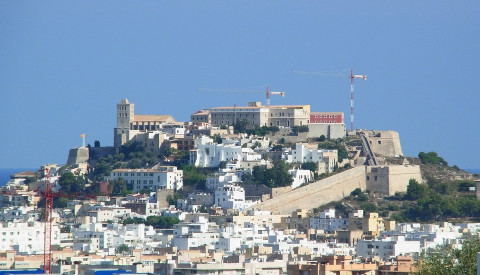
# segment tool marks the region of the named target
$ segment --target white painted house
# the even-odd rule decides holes
[[[337,230],[348,230],[348,218],[336,217],[335,209],[327,209],[320,213],[318,217],[310,218],[310,224],[309,228],[313,229],[322,230],[326,232],[332,233]]]
[[[410,256],[417,257],[421,252],[421,245],[419,240],[406,240],[404,235],[397,235],[378,240],[367,240],[361,239],[357,241],[356,248],[356,255],[365,258],[369,258],[378,257],[384,260],[388,260],[397,256]]]
[[[311,172],[310,170],[296,169],[292,169],[287,172],[291,175],[292,175],[293,179],[292,186],[291,184],[292,189],[298,188],[299,187],[303,184],[305,184],[311,181],[312,177],[311,176]]]
[[[215,205],[224,209],[234,209],[243,210],[245,207],[245,191],[243,187],[232,185],[223,185],[225,186],[218,187],[215,191]]]
[[[121,178],[125,180],[127,184],[133,184],[133,192],[137,192],[143,189],[148,189],[152,190],[163,189],[178,190],[183,187],[183,170],[178,170],[176,166],[161,166],[149,169],[116,169],[112,170],[110,176],[104,178],[109,181],[112,180],[116,180]]]
[[[334,168],[338,161],[338,150],[309,149],[305,145],[301,143],[297,143],[294,150],[293,149],[282,156],[287,163],[301,163],[312,162],[318,164],[318,173],[330,173],[334,171]]]
[[[206,185],[207,189],[211,190],[215,190],[219,187],[221,187],[228,184],[233,184],[241,182],[241,178],[239,177],[237,173],[229,172],[218,172],[220,173],[215,173],[211,174],[206,177]]]
[[[195,142],[195,149],[190,151],[190,164],[199,167],[218,167],[221,162],[238,161],[253,161],[261,159],[261,155],[255,152],[250,148],[242,148],[241,146],[232,144],[220,144],[214,143],[212,138],[207,137],[203,136],[196,139]]]

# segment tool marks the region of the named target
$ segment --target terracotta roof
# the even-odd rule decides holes
[[[152,121],[169,122],[176,122],[175,120],[172,116],[168,115],[135,115],[134,117],[134,121]]]

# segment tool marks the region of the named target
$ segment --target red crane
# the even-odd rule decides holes
[[[44,266],[43,271],[44,269],[44,274],[51,274],[51,267],[52,259],[51,244],[52,224],[53,204],[53,200],[52,185],[50,181],[49,168],[45,168],[40,170],[40,171],[45,173],[45,177],[44,179],[45,183],[44,188],[45,203],[44,222]]]
[[[50,174],[48,168],[44,168],[38,171],[44,173],[45,177],[44,178],[45,181],[44,188],[45,205],[44,220],[44,274],[51,274],[52,262],[52,252],[51,248],[52,236],[53,197],[78,198],[97,198],[93,195],[69,195],[58,193],[52,193],[53,186],[50,180]],[[108,192],[105,196],[109,197]]]

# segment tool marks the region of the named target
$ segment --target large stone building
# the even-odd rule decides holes
[[[196,124],[211,124],[212,126],[233,125],[237,121],[241,121],[246,120],[252,126],[280,126],[285,127],[300,126],[308,124],[310,121],[310,105],[278,105],[264,106],[259,102],[251,102],[245,107],[234,106],[226,107],[216,107],[205,110],[198,111],[191,116],[192,122]]]
[[[119,147],[131,140],[137,135],[141,133],[145,133],[157,131],[161,129],[163,124],[168,123],[176,123],[175,119],[169,115],[136,115],[134,111],[134,104],[129,102],[128,99],[122,99],[120,103],[117,104],[117,126],[114,130],[114,146]],[[153,139],[155,138],[151,137],[149,138]]]

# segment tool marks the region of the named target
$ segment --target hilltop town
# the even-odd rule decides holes
[[[446,243],[459,248],[467,238],[478,235],[480,224],[475,222],[480,209],[478,188],[471,174],[451,166],[434,152],[421,152],[417,158],[404,156],[398,132],[390,130],[346,129],[343,112],[313,112],[308,105],[263,105],[259,102],[252,102],[245,106],[212,107],[192,112],[189,122],[178,122],[170,114],[152,115],[135,114],[135,104],[124,98],[116,106],[117,123],[113,128],[113,146],[102,146],[100,141],[69,150],[66,165],[42,164],[41,172],[31,171],[15,174],[1,192],[0,266],[7,269],[39,269],[62,274],[94,274],[99,271],[119,273],[149,273],[170,275],[209,274],[287,274],[292,275],[315,274],[409,274],[417,270],[415,263],[423,253]],[[450,208],[433,208],[432,195],[438,195],[435,201],[452,203]]]

